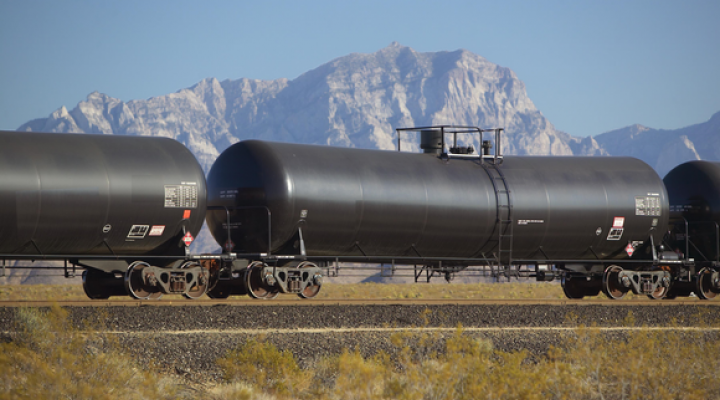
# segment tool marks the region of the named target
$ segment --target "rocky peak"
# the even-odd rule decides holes
[[[250,138],[371,148],[390,149],[395,147],[395,128],[417,125],[444,124],[478,125],[484,127],[504,127],[507,133],[504,149],[507,154],[594,154],[600,152],[595,141],[573,138],[556,130],[535,107],[527,95],[524,85],[510,69],[502,67],[466,50],[423,53],[395,42],[374,53],[354,53],[331,61],[303,74],[292,81],[285,79],[263,81],[244,78],[219,82],[214,78],[208,78],[178,92],[145,100],[134,100],[126,103],[96,91],[69,113],[64,107],[45,119],[25,124],[23,129],[164,136],[178,139],[190,148],[207,168],[218,153],[237,140]]]
[[[662,176],[675,166],[686,161],[703,159],[710,160],[720,160],[720,113],[716,113],[709,121],[676,130],[663,130],[655,129],[636,124],[595,136],[597,143],[611,155],[624,155],[636,157],[651,165]]]
[[[219,81],[215,78],[206,78],[194,86],[189,89],[191,91],[204,103],[209,114],[219,119],[224,119],[226,110],[226,100],[224,90]]]
[[[708,122],[709,125],[718,128],[720,128],[720,112],[716,112],[718,113],[713,114]]]

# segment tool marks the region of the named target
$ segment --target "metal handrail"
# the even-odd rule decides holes
[[[482,161],[486,158],[492,158],[494,164],[503,159],[501,140],[501,134],[504,128],[496,128],[484,129],[473,126],[451,125],[437,125],[435,126],[414,127],[406,128],[396,128],[397,138],[397,151],[401,152],[401,132],[418,132],[432,130],[440,130],[441,134],[441,144],[443,152],[440,157],[449,159],[452,158],[467,158],[480,159]],[[445,151],[445,133],[453,134],[453,147],[457,147],[457,134],[470,134],[477,133],[479,138],[479,143],[481,147],[483,143],[483,132],[495,132],[495,148],[494,153],[491,157],[487,157],[481,153],[474,155],[447,153]]]

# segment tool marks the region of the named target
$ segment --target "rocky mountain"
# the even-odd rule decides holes
[[[677,165],[690,160],[720,160],[720,112],[717,112],[706,122],[674,130],[653,129],[639,125],[634,125],[595,136],[597,143],[611,155],[625,155],[639,158],[651,165],[662,177]]]
[[[24,131],[76,132],[112,134],[165,136],[179,140],[191,149],[206,169],[220,152],[236,141],[250,138],[366,148],[394,149],[396,141],[394,128],[438,124],[454,124],[505,128],[507,134],[503,149],[506,154],[601,155],[605,153],[592,138],[576,138],[556,130],[528,98],[525,87],[512,70],[493,64],[482,57],[467,51],[424,53],[394,43],[372,54],[351,54],[329,62],[292,80],[282,79],[267,81],[245,79],[219,81],[213,78],[205,79],[194,86],[165,96],[126,102],[95,92],[69,112],[64,106],[47,117],[31,121],[18,128]]]

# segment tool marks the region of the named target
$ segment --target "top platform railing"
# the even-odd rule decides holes
[[[448,159],[453,158],[474,158],[482,161],[489,160],[496,164],[501,163],[503,158],[502,151],[501,138],[504,128],[498,128],[484,129],[472,126],[450,125],[438,125],[432,126],[401,128],[396,128],[397,138],[397,150],[401,152],[402,132],[414,132],[419,133],[425,131],[431,131],[440,132],[441,142],[441,150],[440,157]],[[458,134],[467,134],[472,135],[477,134],[482,151],[475,154],[461,153],[457,144]],[[451,134],[453,146],[448,150],[446,146],[446,134]],[[493,141],[495,145],[489,140],[484,140],[484,133],[494,133]],[[494,147],[493,154],[488,153],[491,147]]]

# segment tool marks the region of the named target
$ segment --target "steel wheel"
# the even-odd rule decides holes
[[[585,289],[584,296],[589,296],[591,297],[598,296],[601,290],[601,283],[599,282],[594,286],[592,287],[588,287]]]
[[[159,299],[162,295],[162,293],[157,291],[153,291],[149,288],[145,286],[142,275],[142,270],[150,265],[141,261],[131,263],[125,275],[125,286],[128,293],[131,296],[137,299]]]
[[[714,286],[714,280],[718,279],[717,273],[712,270],[708,268],[702,268],[696,277],[696,286],[695,291],[697,295],[700,299],[710,300],[715,298],[718,294],[719,290]]]
[[[314,298],[319,292],[323,283],[316,283],[315,277],[312,278],[312,283],[308,285],[305,289],[298,294],[299,297],[304,298]],[[308,263],[301,263],[297,268],[315,267],[315,265],[311,263],[307,262]]]
[[[276,298],[279,294],[279,290],[275,288],[271,288],[273,289],[263,298],[261,299],[266,300],[271,300]]]
[[[258,299],[271,300],[278,296],[279,293],[277,289],[278,288],[268,287],[264,281],[262,274],[263,264],[259,262],[254,262],[249,265],[245,272],[245,277],[244,279],[248,294],[252,297]]]
[[[621,267],[614,265],[607,268],[603,274],[603,278],[602,289],[608,298],[616,300],[622,299],[627,293],[627,288],[622,287],[619,281],[618,277],[622,269]]]
[[[581,299],[585,296],[584,289],[580,285],[580,279],[573,279],[564,275],[560,283],[567,298],[572,299]]]
[[[189,299],[195,299],[199,298],[207,292],[210,274],[207,268],[198,264],[194,262],[187,262],[180,267],[183,268],[201,267],[202,272],[200,276],[198,276],[195,285],[189,290],[182,295]]]
[[[669,300],[674,299],[678,297],[688,297],[692,291],[692,285],[682,282],[675,282],[670,286],[669,290],[664,299]]]
[[[209,297],[213,299],[227,299],[230,295],[231,291],[229,285],[223,284],[217,282],[214,287],[206,292]]]
[[[314,298],[319,292],[321,288],[321,285],[310,284],[302,292],[298,293],[298,296],[302,298]]]
[[[82,274],[83,288],[87,296],[91,299],[107,299],[111,296],[106,289],[98,282],[98,274],[95,270],[91,269],[92,270],[84,270]]]
[[[654,291],[654,292],[647,295],[650,299],[657,300],[665,298],[668,295],[669,291],[669,287],[659,286],[657,290]]]

